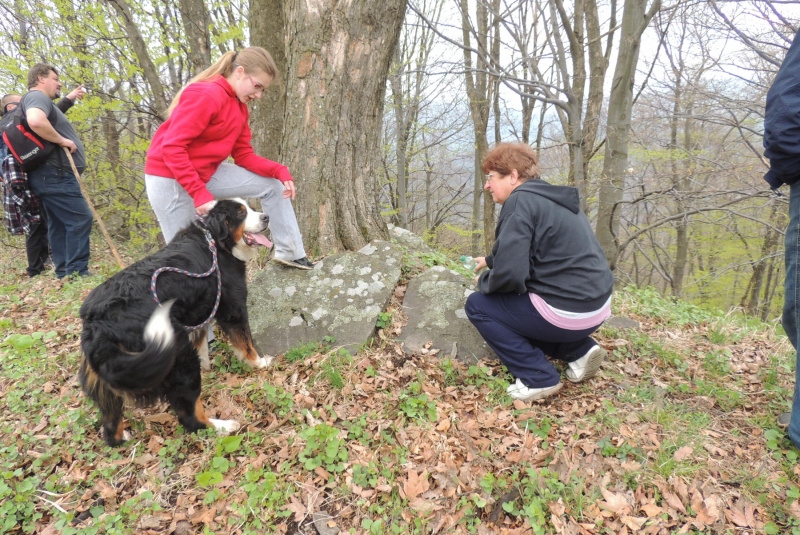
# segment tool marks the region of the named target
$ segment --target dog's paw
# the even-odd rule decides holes
[[[268,355],[264,357],[258,357],[253,363],[253,367],[258,369],[265,368],[271,366],[273,362],[275,357]]]
[[[100,437],[104,439],[110,446],[119,446],[130,440],[134,438],[133,433],[127,429],[123,430],[122,434],[118,438],[114,436],[107,436],[105,430],[101,428],[100,433]]]
[[[210,419],[211,423],[215,429],[219,434],[228,434],[233,433],[239,429],[240,425],[237,421],[233,420],[224,420]]]

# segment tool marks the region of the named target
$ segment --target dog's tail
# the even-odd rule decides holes
[[[102,380],[115,390],[136,394],[146,391],[162,382],[174,365],[176,358],[175,332],[170,319],[170,310],[174,302],[173,300],[155,308],[144,330],[145,349],[138,353],[128,353],[115,347],[115,355],[99,354],[102,349],[96,348],[97,355],[86,354],[86,357]],[[102,348],[107,351],[111,348]]]

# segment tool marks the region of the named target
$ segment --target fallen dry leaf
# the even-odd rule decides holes
[[[673,455],[673,459],[677,461],[682,461],[690,457],[693,452],[693,448],[689,446],[684,446],[675,451]]]
[[[601,492],[606,501],[600,503],[600,507],[619,515],[623,515],[631,511],[631,505],[625,495],[612,492],[604,488],[601,488]]]
[[[663,495],[668,505],[674,509],[686,514],[686,510],[684,505],[680,499],[676,494],[664,490]]]
[[[635,532],[638,532],[646,522],[649,519],[646,517],[635,517],[627,515],[622,515],[620,519],[623,523],[626,526]]]
[[[407,479],[402,489],[406,499],[411,500],[430,489],[430,484],[428,481],[428,475],[427,471],[423,471],[421,474],[417,474],[415,470],[412,469],[407,471]]]
[[[654,504],[644,504],[640,509],[649,517],[647,518],[653,517],[661,513],[663,510],[662,508]]]

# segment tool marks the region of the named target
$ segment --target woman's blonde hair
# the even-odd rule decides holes
[[[268,51],[260,47],[248,47],[238,52],[232,51],[226,53],[211,66],[190,79],[188,83],[177,92],[166,112],[167,118],[176,106],[185,87],[196,82],[206,82],[218,76],[227,77],[239,66],[243,67],[246,74],[266,73],[273,81],[277,75],[277,66]]]

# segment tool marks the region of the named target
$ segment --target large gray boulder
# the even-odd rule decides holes
[[[470,279],[459,273],[440,266],[436,266],[427,270],[410,281],[404,298],[403,307],[408,320],[400,335],[404,350],[409,353],[419,352],[425,349],[438,349],[440,356],[452,355],[463,361],[473,363],[485,358],[498,358],[467,318],[464,309],[466,298],[477,289]]]
[[[433,249],[428,246],[421,237],[406,229],[390,224],[388,226],[391,241],[405,248],[411,252],[418,251],[424,253],[430,253],[434,252]]]
[[[309,272],[271,263],[256,275],[248,286],[248,310],[252,335],[258,347],[268,355],[282,354],[292,348],[312,342],[321,342],[325,336],[334,337],[336,346],[343,346],[354,353],[373,336],[378,315],[385,310],[401,274],[402,252],[399,247],[388,242],[375,240],[357,252],[347,252],[326,257]]]

